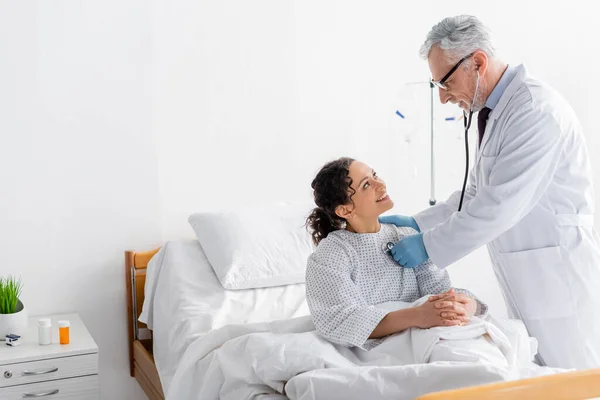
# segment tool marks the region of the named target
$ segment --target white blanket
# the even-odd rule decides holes
[[[183,355],[167,393],[167,399],[291,399],[347,399],[351,398],[388,399],[411,399],[429,392],[548,374],[563,371],[537,366],[531,362],[537,348],[535,341],[527,337],[523,324],[518,321],[498,321],[489,316],[484,319],[474,318],[467,326],[424,329],[413,328],[389,337],[380,345],[370,351],[333,345],[322,338],[315,330],[310,317],[246,325],[230,325],[209,333],[191,344]],[[422,299],[413,304],[391,303],[379,306],[391,310],[421,304]]]
[[[150,262],[146,273],[145,296],[143,311],[138,320],[145,323],[152,329],[154,358],[163,389],[168,392],[171,380],[189,344],[194,342],[209,332],[231,324],[250,324],[260,322],[286,319],[308,315],[309,311],[306,301],[304,284],[299,284],[247,290],[225,290],[217,278],[198,240],[172,240],[164,244],[157,255]]]

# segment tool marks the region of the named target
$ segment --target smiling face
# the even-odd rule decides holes
[[[359,161],[354,161],[350,164],[349,171],[349,177],[353,180],[349,189],[352,203],[338,206],[335,213],[342,218],[346,219],[350,224],[359,224],[362,222],[369,222],[376,221],[381,214],[391,209],[394,204],[387,192],[386,184],[376,173],[371,167]]]

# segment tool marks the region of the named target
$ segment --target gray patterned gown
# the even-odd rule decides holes
[[[358,347],[368,351],[379,344],[384,339],[367,339],[388,311],[376,308],[377,304],[393,301],[413,302],[425,295],[444,293],[452,287],[447,270],[440,269],[428,260],[414,269],[406,269],[397,264],[389,253],[385,252],[384,246],[389,242],[395,243],[405,236],[416,233],[415,229],[404,227],[398,228],[390,224],[382,224],[379,232],[375,233],[358,234],[343,230],[334,231],[321,241],[314,252],[308,259],[306,278],[307,301],[317,331],[325,338],[334,343],[349,347]],[[476,299],[478,304],[476,316],[487,313],[487,306]],[[470,292],[460,289],[454,289],[474,297]]]

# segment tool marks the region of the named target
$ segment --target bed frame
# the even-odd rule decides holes
[[[130,376],[135,378],[150,400],[164,400],[164,395],[154,360],[153,351],[152,333],[144,323],[138,321],[144,301],[144,289],[146,277],[146,268],[151,258],[158,252],[160,248],[144,252],[125,251],[125,277],[127,297],[128,335],[128,340],[130,367]]]
[[[498,400],[502,399],[521,400],[537,399],[554,400],[576,400],[600,397],[600,369],[585,370],[507,382],[503,382],[432,393],[421,396],[415,400]],[[152,333],[145,324],[138,321],[138,317],[141,312],[144,299],[144,288],[146,276],[146,269],[150,259],[160,250],[159,249],[143,252],[125,251],[125,276],[127,293],[128,336],[130,367],[130,375],[136,379],[150,400],[165,400],[152,352]]]

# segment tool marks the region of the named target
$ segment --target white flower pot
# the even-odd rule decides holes
[[[0,340],[4,340],[4,339],[7,334],[14,334],[18,335],[23,336],[27,328],[28,323],[28,319],[27,310],[23,304],[20,300],[17,300],[16,312],[11,314],[0,314]]]

